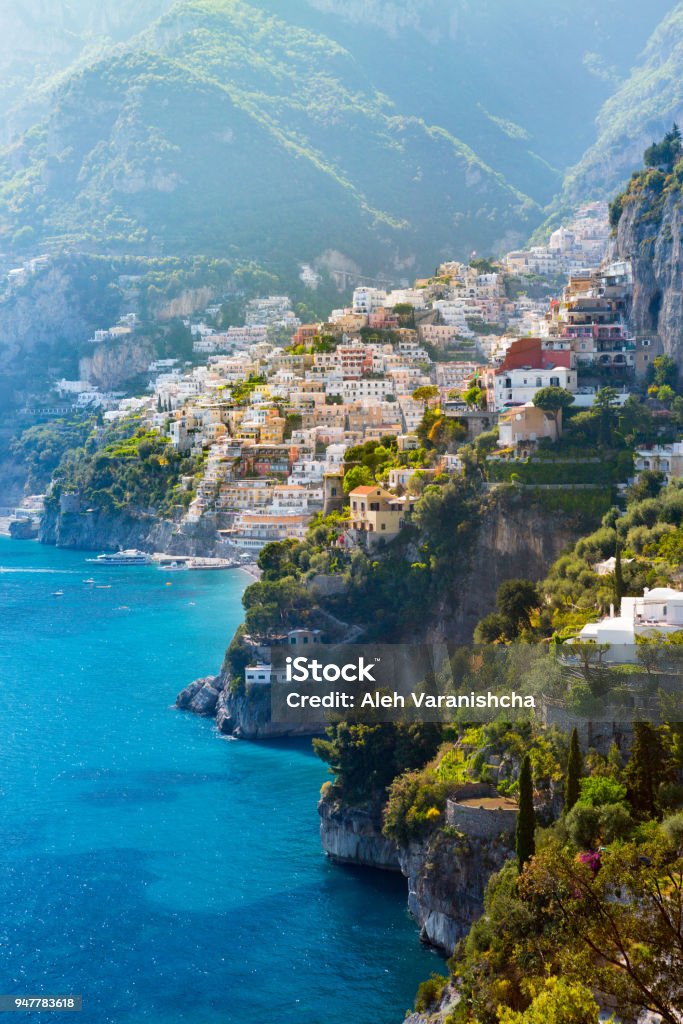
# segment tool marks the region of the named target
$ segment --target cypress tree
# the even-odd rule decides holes
[[[527,753],[522,760],[519,779],[519,807],[516,828],[516,850],[519,872],[521,873],[526,863],[535,852],[535,815],[533,803],[533,783],[530,757]]]
[[[615,607],[618,615],[621,604],[621,600],[624,595],[624,586],[620,543],[617,540],[615,555],[614,588]]]
[[[565,783],[564,813],[569,812],[578,800],[580,792],[580,781],[583,771],[582,757],[576,726],[572,731],[568,756]]]
[[[628,789],[628,795],[634,809],[642,815],[648,817],[656,816],[658,812],[657,794],[660,784],[669,781],[673,776],[671,755],[667,749],[660,731],[647,721],[635,721],[634,726],[634,738],[630,759],[625,769],[624,774]]]

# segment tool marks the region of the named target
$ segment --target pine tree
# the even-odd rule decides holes
[[[568,757],[565,784],[564,812],[568,813],[577,802],[580,792],[580,781],[583,771],[583,764],[577,729],[575,727],[572,732]]]
[[[521,873],[526,863],[535,852],[535,815],[533,803],[533,785],[531,761],[527,753],[522,760],[519,779],[519,807],[517,819],[515,840],[518,868]]]

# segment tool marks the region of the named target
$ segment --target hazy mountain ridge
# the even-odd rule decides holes
[[[596,119],[597,139],[577,165],[568,173],[565,186],[565,195],[570,201],[582,196],[603,195],[617,188],[632,172],[640,167],[643,151],[651,142],[660,138],[673,122],[683,120],[683,3],[679,3],[656,28],[632,72],[603,106]]]
[[[32,15],[17,37],[29,41],[44,18],[52,33],[52,74],[27,90],[33,106],[17,99],[9,123],[32,124],[0,157],[0,224],[14,248],[70,244],[94,250],[163,253],[207,252],[272,261],[313,259],[324,250],[337,247],[367,270],[400,266],[428,270],[442,256],[503,249],[521,243],[543,219],[543,208],[560,189],[564,167],[591,141],[590,119],[606,100],[601,127],[627,83],[610,99],[619,78],[628,75],[634,55],[670,4],[665,0],[625,9],[613,2],[513,0],[505,6],[459,0],[445,8],[431,0],[357,2],[353,0],[180,0],[92,4],[23,0],[18,11]],[[10,53],[0,45],[0,69]]]
[[[81,65],[92,63],[114,46],[128,41],[171,5],[174,0],[99,0],[95,5],[88,0],[19,0],[5,5],[0,17],[0,136],[9,142],[13,135],[29,126],[47,107],[50,89],[62,75]]]
[[[236,0],[187,0],[165,15],[129,48],[74,74],[56,90],[49,117],[6,152],[2,213],[5,227],[25,242],[54,238],[95,247],[124,245],[160,251],[217,251],[277,260],[291,255],[310,260],[340,236],[349,253],[371,267],[435,256],[468,246],[473,235],[489,247],[525,235],[535,204],[444,129],[402,115],[373,86],[352,56],[333,41],[287,24]],[[278,208],[276,225],[268,211]]]

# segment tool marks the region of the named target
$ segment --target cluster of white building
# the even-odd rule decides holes
[[[547,248],[570,275],[561,297],[552,301],[508,296],[507,276],[538,272],[515,264],[516,252],[499,264],[443,262],[433,277],[393,290],[363,285],[354,289],[349,306],[334,310],[325,323],[301,324],[287,295],[268,296],[247,302],[244,324],[220,330],[211,325],[221,308],[215,305],[187,321],[195,353],[206,357],[200,365],[182,364],[178,359],[157,359],[149,365],[148,395],[135,399],[102,394],[86,380],[58,382],[58,390],[80,407],[101,406],[108,420],[135,413],[169,436],[177,451],[192,454],[208,453],[203,476],[187,516],[194,520],[211,516],[235,543],[252,550],[272,539],[303,536],[313,512],[341,497],[340,471],[348,447],[389,436],[406,452],[419,446],[416,431],[426,411],[425,397],[413,397],[419,387],[436,385],[438,406],[480,430],[499,422],[500,445],[514,448],[559,435],[562,417],[542,412],[532,404],[538,389],[556,385],[573,393],[576,406],[590,406],[596,390],[580,386],[579,371],[588,364],[642,371],[655,351],[629,337],[625,316],[631,269],[624,263],[590,269],[605,254],[606,213],[598,203],[584,208],[571,226],[554,231]],[[138,326],[132,313],[107,330],[94,333],[93,342],[112,340],[134,332]],[[643,468],[656,464],[666,472],[677,473],[679,453],[642,453]],[[405,493],[411,475],[404,473],[388,486]],[[444,457],[442,471],[459,471],[456,455]],[[478,396],[474,407],[468,407],[462,395],[469,390]],[[385,495],[387,515],[399,512]],[[629,391],[622,385],[618,401],[625,402]]]
[[[609,234],[607,203],[593,202],[580,207],[575,218],[570,224],[561,226],[551,234],[547,245],[533,246],[527,249],[512,251],[507,254],[504,261],[506,269],[512,274],[533,275],[543,277],[575,274],[587,266],[597,266],[605,256]]]

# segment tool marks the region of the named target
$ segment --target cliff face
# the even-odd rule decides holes
[[[153,346],[150,342],[135,339],[121,341],[115,344],[99,345],[94,348],[92,354],[79,359],[79,374],[81,379],[89,380],[103,390],[114,390],[122,384],[145,372],[155,354]]]
[[[315,735],[315,731],[307,727],[271,722],[271,697],[269,684],[251,686],[246,689],[232,690],[229,674],[224,665],[219,675],[195,680],[176,697],[176,706],[180,709],[215,718],[217,727],[222,734],[248,740],[257,740]]]
[[[50,507],[46,511],[41,524],[39,539],[43,543],[65,548],[93,551],[115,551],[120,549],[131,548],[152,552],[160,551],[168,554],[210,556],[223,553],[220,548],[221,540],[214,527],[205,523],[178,523],[153,517],[139,518],[124,513],[88,512],[60,512],[58,508]]]
[[[78,374],[78,359],[94,329],[112,324],[121,312],[121,294],[115,283],[114,270],[107,261],[76,254],[57,257],[48,267],[29,276],[24,284],[15,288],[0,301],[0,402],[12,406],[44,400],[55,380],[63,376],[73,380]],[[131,378],[130,369],[125,376]]]
[[[402,872],[408,882],[408,908],[420,928],[421,938],[448,955],[452,954],[455,943],[467,933],[472,924],[482,913],[485,888],[490,876],[501,869],[511,852],[506,836],[485,840],[454,831],[438,832],[426,840],[399,847],[382,834],[381,808],[350,807],[328,792],[318,803],[322,849],[333,861]]]
[[[544,578],[553,562],[585,532],[585,526],[572,517],[558,513],[552,514],[531,502],[524,492],[492,494],[469,557],[469,568],[456,592],[444,596],[428,634],[429,641],[446,640],[457,643],[470,643],[477,622],[495,608],[496,591],[501,583],[508,579],[519,578],[538,580]]]
[[[634,331],[640,335],[658,334],[666,353],[679,361],[683,355],[683,199],[677,190],[660,195],[646,189],[636,195],[630,195],[624,206],[618,225],[614,256],[621,259],[631,258],[633,273],[633,289],[631,318]]]
[[[381,808],[349,807],[329,796],[321,799],[319,806],[321,843],[325,854],[336,863],[351,864],[395,871],[401,870],[398,848],[395,843],[382,835]]]
[[[503,838],[487,841],[465,835],[437,833],[426,842],[413,842],[399,851],[400,867],[408,882],[408,908],[420,927],[421,938],[450,955],[457,941],[465,936],[473,923],[482,913],[485,888],[490,876],[501,869],[511,851]]]

